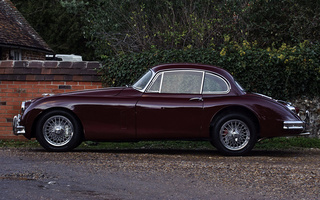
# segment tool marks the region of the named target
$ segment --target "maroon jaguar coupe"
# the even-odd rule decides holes
[[[248,153],[260,138],[283,136],[294,136],[305,134],[305,123],[297,114],[294,107],[282,101],[277,101],[264,95],[247,93],[241,87],[227,71],[217,67],[198,64],[164,64],[152,68],[131,87],[117,87],[82,91],[53,95],[22,102],[21,113],[13,118],[13,130],[16,135],[22,134],[29,139],[35,137],[44,148],[49,151],[69,151],[76,147],[84,140],[103,141],[130,141],[153,140],[208,140],[222,153],[226,155],[242,155]]]

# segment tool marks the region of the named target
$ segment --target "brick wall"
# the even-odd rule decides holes
[[[21,51],[22,57],[21,59],[24,60],[45,60],[46,58],[46,54],[41,52],[32,51],[28,50],[23,50]]]
[[[95,69],[100,67],[99,62],[76,62],[42,61],[0,61],[0,139],[24,139],[24,136],[14,136],[12,132],[12,118],[19,113],[21,104],[22,101],[42,96],[43,93],[60,93],[86,89],[94,89],[102,87],[99,77]]]
[[[21,54],[21,60],[45,60],[46,58],[46,54],[44,52],[34,51],[22,49],[20,50]],[[0,60],[6,60],[10,59],[10,52],[11,48],[0,47]]]

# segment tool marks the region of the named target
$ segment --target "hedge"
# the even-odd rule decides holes
[[[296,46],[291,47],[284,43],[280,48],[271,47],[266,49],[259,48],[256,44],[245,41],[241,44],[229,42],[227,37],[224,45],[220,47],[207,49],[159,50],[147,51],[140,53],[125,54],[114,57],[102,57],[103,66],[100,70],[103,83],[108,86],[119,86],[131,84],[141,76],[146,70],[155,65],[167,63],[198,63],[218,66],[225,69],[231,73],[235,78],[247,91],[260,93],[280,99],[288,99],[306,96],[308,97],[319,96],[320,89],[320,45],[316,44],[312,44],[306,41]]]

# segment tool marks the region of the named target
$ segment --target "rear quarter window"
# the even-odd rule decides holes
[[[224,94],[229,92],[230,91],[230,87],[226,80],[225,80],[221,77],[217,75],[209,73],[206,73],[205,76],[203,90],[203,94]]]

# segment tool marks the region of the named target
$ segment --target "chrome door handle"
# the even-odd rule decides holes
[[[193,100],[203,101],[202,97],[192,97],[194,98],[190,98],[189,101],[195,101]]]

